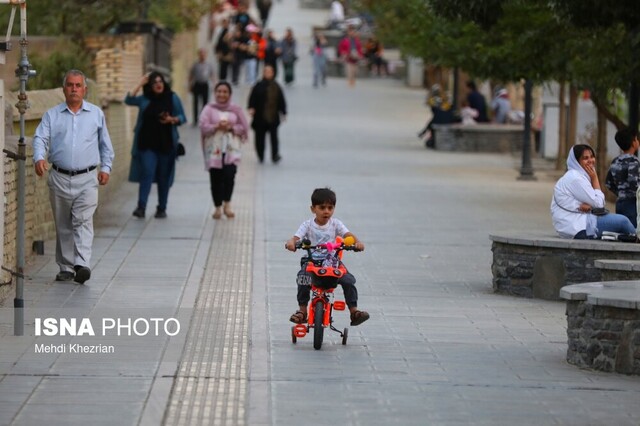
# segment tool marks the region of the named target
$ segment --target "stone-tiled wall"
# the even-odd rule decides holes
[[[568,325],[567,329],[568,339],[567,361],[574,365],[609,372],[640,375],[640,310],[592,305],[584,301],[568,301],[566,310]]]
[[[523,140],[523,127],[519,125],[482,124],[472,125],[451,124],[453,125],[434,125],[436,142],[435,149],[445,151],[472,152],[514,152],[522,150]]]
[[[581,242],[574,242],[574,248],[534,245],[524,245],[513,243],[498,242],[494,241],[492,245],[493,258],[492,269],[494,291],[505,294],[527,297],[533,297],[554,300],[559,299],[559,289],[565,285],[578,283],[602,281],[602,270],[594,266],[595,260],[600,259],[631,260],[637,259],[639,253],[625,249],[636,247],[625,243],[607,243],[599,241],[592,242],[593,247],[581,247]],[[624,249],[614,249],[619,245]],[[573,240],[561,240],[566,243]]]

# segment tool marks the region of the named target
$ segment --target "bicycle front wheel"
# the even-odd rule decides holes
[[[314,349],[318,350],[322,348],[324,329],[323,323],[324,313],[324,303],[321,301],[317,301],[315,305],[314,311]]]

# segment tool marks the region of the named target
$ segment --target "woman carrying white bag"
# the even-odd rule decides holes
[[[230,84],[225,81],[221,81],[214,87],[214,95],[215,101],[206,105],[201,112],[199,119],[199,127],[201,131],[205,168],[209,171],[211,192],[215,208],[213,219],[220,219],[223,213],[228,218],[232,218],[236,215],[231,208],[231,201],[237,168],[241,158],[240,146],[247,140],[249,128],[248,122],[241,108],[231,102],[232,89]]]

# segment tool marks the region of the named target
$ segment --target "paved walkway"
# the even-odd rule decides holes
[[[604,424],[637,425],[640,420],[640,381],[635,377],[579,370],[565,362],[566,341],[564,303],[496,296],[491,290],[491,256],[489,234],[505,230],[551,229],[548,210],[553,178],[542,172],[534,182],[516,181],[519,159],[506,155],[444,153],[425,150],[413,136],[424,121],[423,93],[392,79],[362,80],[351,90],[344,80],[330,79],[327,88],[313,89],[307,49],[311,25],[322,22],[325,11],[298,10],[295,0],[274,2],[272,28],[281,35],[285,26],[292,26],[301,43],[296,84],[286,90],[291,114],[281,129],[283,162],[259,166],[249,146],[240,169],[234,201],[238,215],[234,220],[212,221],[207,176],[202,169],[195,130],[187,126],[181,131],[189,153],[179,162],[178,177],[170,195],[169,219],[133,219],[136,187],[128,184],[99,216],[92,279],[83,286],[51,282],[56,270],[52,243],[28,268],[26,337],[12,337],[13,310],[0,308],[0,425],[297,425],[301,423],[367,425],[469,424],[488,425]],[[351,329],[347,347],[329,332],[321,351],[314,351],[309,336],[292,345],[288,318],[295,308],[295,278],[299,255],[284,250],[283,243],[309,215],[310,192],[319,186],[330,186],[338,193],[337,215],[368,245],[363,253],[348,253],[344,260],[357,278],[361,307],[372,313],[369,322]],[[158,336],[128,336],[33,337],[34,318],[90,318],[99,335],[103,319],[177,318],[181,331],[170,339],[162,328]],[[34,353],[36,343],[115,346],[112,354]],[[347,314],[336,314],[337,327],[348,326]],[[242,87],[233,96],[242,104],[247,93]]]

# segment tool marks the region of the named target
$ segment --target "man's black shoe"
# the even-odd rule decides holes
[[[145,209],[141,208],[142,207],[138,207],[134,210],[133,215],[134,216],[140,218],[144,218],[145,216]]]
[[[74,265],[75,272],[76,270],[74,281],[80,284],[85,284],[83,283],[90,279],[91,275],[91,271],[88,267],[76,265],[75,267]]]
[[[70,281],[74,279],[74,272],[68,271],[61,271],[56,275],[55,280],[58,281]]]
[[[166,210],[162,210],[158,209],[156,212],[154,217],[157,218],[167,218],[167,215]]]

